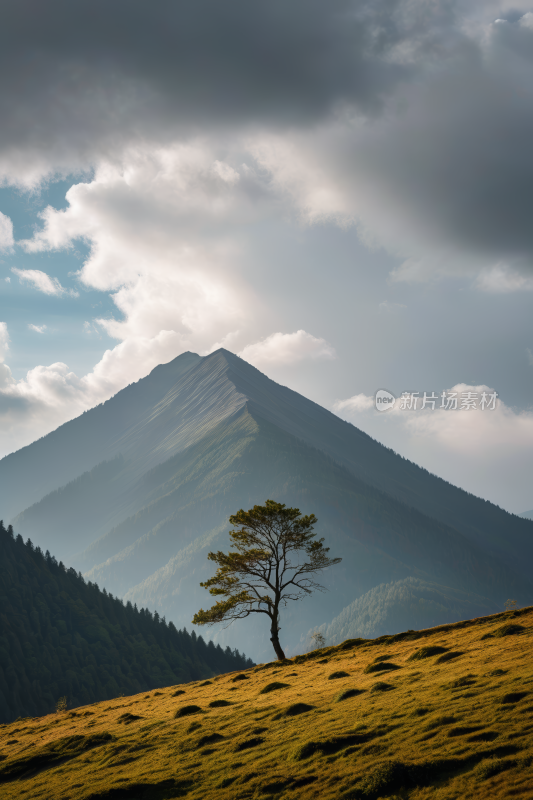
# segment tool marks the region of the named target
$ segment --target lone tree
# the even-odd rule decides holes
[[[265,614],[270,618],[271,639],[277,658],[282,661],[286,658],[279,641],[280,607],[286,605],[289,600],[298,600],[314,591],[325,589],[313,579],[316,573],[342,560],[328,557],[329,548],[323,546],[324,539],[316,539],[312,529],[317,520],[314,515],[302,516],[297,508],[288,508],[282,504],[267,499],[265,506],[255,506],[248,511],[240,510],[228,520],[236,528],[228,533],[237,551],[226,554],[220,551],[208,554],[208,558],[218,564],[216,575],[200,585],[209,589],[211,595],[223,597],[208,611],[200,610],[191,621],[197,625],[211,625],[219,622],[245,618],[254,613]]]

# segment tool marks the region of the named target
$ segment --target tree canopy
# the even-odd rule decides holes
[[[315,574],[342,560],[328,557],[329,548],[323,546],[324,539],[317,539],[313,529],[318,519],[313,514],[302,516],[298,508],[288,508],[283,504],[268,500],[264,506],[257,505],[248,511],[240,510],[228,520],[235,528],[228,533],[235,550],[226,554],[220,551],[208,554],[208,558],[218,565],[216,575],[200,585],[208,589],[211,595],[223,598],[207,611],[201,610],[195,614],[192,623],[198,625],[207,625],[244,618],[254,613],[265,614],[270,618],[271,640],[278,660],[286,660],[279,641],[280,621],[280,608],[292,600],[299,600],[316,590],[325,590],[314,578]]]
[[[155,612],[126,603],[90,582],[28,541],[24,543],[20,535],[14,537],[11,525],[6,530],[0,520],[0,723],[7,723],[19,717],[46,714],[54,710],[59,699],[66,696],[70,708],[116,697],[122,693],[128,695],[199,679],[252,666],[253,662],[237,651],[225,650],[186,630],[178,630]]]

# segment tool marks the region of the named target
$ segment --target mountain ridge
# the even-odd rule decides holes
[[[60,437],[48,434],[50,460],[62,459],[71,466],[69,480],[22,511],[13,520],[17,528],[100,583],[132,600],[148,602],[182,624],[188,623],[199,605],[208,599],[198,583],[209,577],[208,548],[227,548],[228,517],[240,508],[263,503],[268,497],[317,514],[322,534],[351,567],[323,579],[336,591],[285,612],[290,640],[299,640],[302,627],[325,623],[374,585],[412,578],[461,590],[469,583],[491,608],[501,607],[509,595],[524,603],[533,601],[529,564],[533,555],[533,522],[508,513],[444,481],[407,460],[312,401],[276,383],[237,356],[222,349],[204,357],[189,353],[155,369],[150,375],[115,395],[111,400],[62,427]],[[42,444],[33,462],[31,446],[0,462],[0,478],[12,464],[11,485],[28,460],[27,476],[42,466]],[[90,468],[80,473],[83,458],[79,454],[92,426],[97,428],[84,457]],[[242,642],[250,634],[231,631],[231,641]],[[62,480],[63,464],[48,481]],[[0,483],[0,509],[7,489]]]

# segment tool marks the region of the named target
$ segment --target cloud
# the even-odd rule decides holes
[[[404,304],[396,303],[388,301],[383,301],[379,303],[379,312],[392,313],[397,312],[408,307]]]
[[[0,362],[3,362],[7,353],[9,349],[9,342],[10,340],[8,332],[7,323],[5,322],[0,322]]]
[[[401,5],[411,23],[412,38],[403,40],[403,54],[412,71],[384,101],[380,113],[372,117],[353,112],[322,120],[311,128],[259,134],[251,146],[262,166],[271,173],[274,185],[289,197],[309,225],[329,219],[341,225],[355,225],[369,248],[384,248],[403,262],[395,272],[395,280],[422,281],[447,275],[481,275],[477,288],[495,292],[529,289],[533,267],[533,234],[528,211],[533,202],[533,156],[530,146],[533,129],[533,28],[517,21],[494,26],[489,4],[447,4],[433,3],[434,18],[426,4],[420,4],[428,14],[426,27],[411,6]],[[439,43],[433,59],[414,32],[426,34],[431,30]],[[396,44],[387,55],[400,58]],[[397,24],[394,12],[390,25]],[[501,264],[513,265],[502,270]]]
[[[9,350],[9,343],[10,339],[6,322],[0,322],[0,397],[1,395],[2,389],[12,383],[12,376],[11,371],[8,366],[4,363],[6,355]]]
[[[8,23],[0,26],[0,83],[4,112],[0,120],[0,177],[19,185],[35,186],[45,177],[80,170],[122,169],[125,152],[167,150],[201,137],[218,142],[205,187],[216,178],[229,189],[246,183],[244,172],[223,153],[253,155],[269,176],[269,189],[278,193],[308,224],[331,219],[342,225],[355,225],[368,246],[382,247],[403,261],[395,273],[396,280],[424,280],[445,275],[484,275],[475,286],[494,292],[527,289],[533,263],[533,234],[528,211],[533,201],[533,29],[529,5],[519,0],[506,10],[488,0],[420,2],[393,0],[272,1],[258,7],[236,0],[221,5],[215,0],[177,6],[172,0],[162,0],[148,11],[140,0],[119,0],[111,6],[103,0],[81,0],[66,12],[61,0],[51,0],[44,18],[30,0],[9,0],[3,7]],[[55,232],[53,213],[45,217],[46,241],[36,236],[27,248],[61,247],[69,233],[64,224]],[[500,263],[511,264],[516,277],[503,280],[492,272]],[[88,226],[70,216],[71,232]],[[252,205],[265,192],[256,181]]]
[[[348,419],[371,435],[435,474],[480,496],[518,512],[527,493],[527,482],[533,470],[533,410],[515,411],[500,399],[481,410],[483,392],[489,397],[495,391],[488,386],[459,383],[446,391],[446,400],[454,392],[458,400],[458,410],[446,410],[441,407],[441,394],[436,391],[438,398],[433,411],[429,405],[422,410],[423,391],[420,391],[416,409],[402,409],[398,399],[394,407],[386,412],[376,412],[372,396],[360,395],[334,404],[333,410],[344,419]],[[476,396],[476,409],[461,409],[461,403],[468,393]],[[508,474],[513,474],[513,486],[509,486]]]
[[[27,328],[38,333],[42,334],[47,328],[48,327],[44,324],[40,326],[35,325],[30,323]]]
[[[209,143],[198,141],[154,150],[149,147],[127,151],[120,164],[102,163],[90,182],[74,185],[67,194],[68,207],[60,212],[49,206],[42,215],[43,227],[22,244],[28,252],[67,249],[77,237],[90,244],[90,254],[77,277],[87,287],[111,293],[118,312],[116,317],[98,318],[95,322],[111,336],[122,341],[137,337],[153,338],[162,330],[175,331],[184,349],[207,350],[231,330],[249,321],[251,305],[262,307],[239,276],[239,264],[242,260],[242,229],[260,214],[249,196],[262,190],[251,172],[221,161]]]
[[[291,334],[275,333],[254,344],[247,345],[238,355],[245,360],[257,367],[262,367],[286,365],[291,365],[304,360],[331,359],[336,358],[335,350],[324,339],[315,337],[303,330],[299,330]]]
[[[501,294],[519,291],[533,291],[533,275],[525,274],[517,269],[505,264],[498,264],[490,269],[481,271],[476,282],[478,288],[483,291],[495,294]]]
[[[158,364],[167,362],[184,349],[176,332],[160,331],[156,337],[137,337],[121,343],[111,350],[106,350],[102,358],[89,374],[79,377],[61,362],[35,367],[28,372],[25,378],[18,380],[13,379],[7,365],[0,363],[0,425],[2,432],[0,457],[31,442],[88,409],[107,399],[125,386],[142,378]],[[0,346],[7,350],[8,337],[6,323],[0,323]]]
[[[407,69],[390,52],[409,34],[401,24],[400,0],[373,0],[356,7],[348,0],[295,0],[291,4],[278,0],[256,6],[237,0],[230,0],[222,6],[215,0],[177,5],[171,0],[162,0],[149,9],[139,0],[118,0],[111,6],[103,0],[80,0],[66,11],[62,0],[50,0],[46,15],[38,14],[33,0],[6,0],[0,34],[0,80],[4,111],[0,125],[0,172],[29,186],[53,168],[68,171],[90,165],[95,154],[108,156],[121,151],[125,142],[136,143],[156,138],[162,143],[175,135],[215,126],[233,129],[236,125],[309,123],[326,114],[337,104],[348,102],[369,110],[379,107],[382,96],[400,81]]]
[[[336,401],[333,405],[333,410],[340,415],[344,416],[344,414],[352,412],[356,413],[369,410],[375,408],[374,398],[361,393],[347,399]]]
[[[0,212],[0,251],[10,250],[14,246],[13,229],[13,225],[11,219],[7,216]]]
[[[29,283],[36,289],[41,292],[48,295],[78,297],[79,293],[74,290],[68,290],[63,287],[57,278],[52,278],[42,271],[29,269],[24,270],[12,267],[11,271],[18,276],[21,281]]]

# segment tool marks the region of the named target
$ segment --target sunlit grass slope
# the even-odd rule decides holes
[[[0,796],[6,800],[23,798],[160,800],[180,797],[229,799],[248,798],[423,798],[533,798],[533,607],[447,626],[367,640],[352,640],[286,662],[262,664],[246,671],[83,707],[70,712],[14,722],[0,728]]]

